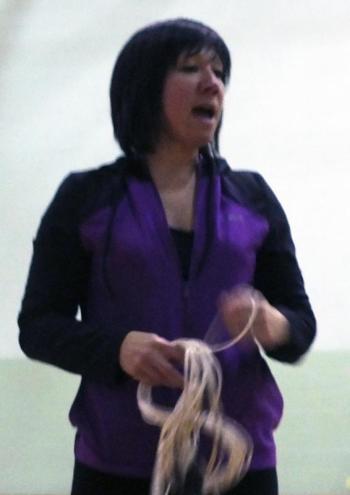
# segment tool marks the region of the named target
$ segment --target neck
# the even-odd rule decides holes
[[[198,150],[188,149],[171,144],[165,143],[159,143],[155,152],[147,156],[147,161],[150,173],[158,189],[182,187],[194,178],[198,156]]]

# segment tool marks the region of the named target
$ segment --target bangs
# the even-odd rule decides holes
[[[223,65],[223,75],[225,85],[229,81],[231,66],[230,54],[226,45],[220,36],[213,30],[207,26],[196,21],[185,19],[177,19],[155,24],[149,27],[155,34],[157,31],[157,40],[163,47],[164,58],[167,59],[167,63],[168,67],[173,66],[177,63],[179,57],[184,54],[190,56],[195,55],[203,51],[213,51],[219,58]]]

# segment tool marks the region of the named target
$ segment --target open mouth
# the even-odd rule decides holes
[[[214,106],[210,105],[200,105],[193,108],[192,111],[193,114],[198,117],[208,119],[212,119],[215,117],[216,113]]]

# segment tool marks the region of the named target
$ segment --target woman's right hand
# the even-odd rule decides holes
[[[183,384],[183,378],[181,374],[174,365],[183,366],[184,356],[184,348],[179,344],[173,343],[155,334],[141,331],[130,331],[123,340],[120,350],[119,359],[122,369],[129,375],[136,380],[151,386],[166,386],[174,388],[182,388]]]

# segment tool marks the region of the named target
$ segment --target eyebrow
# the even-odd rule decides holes
[[[210,49],[211,50],[207,50],[203,49],[205,50],[201,50],[196,53],[184,53],[180,56],[178,62],[183,63],[185,62],[189,59],[198,57],[202,54],[200,53],[210,54],[209,62],[216,62],[223,66],[224,65],[221,59],[218,54],[214,51]]]

